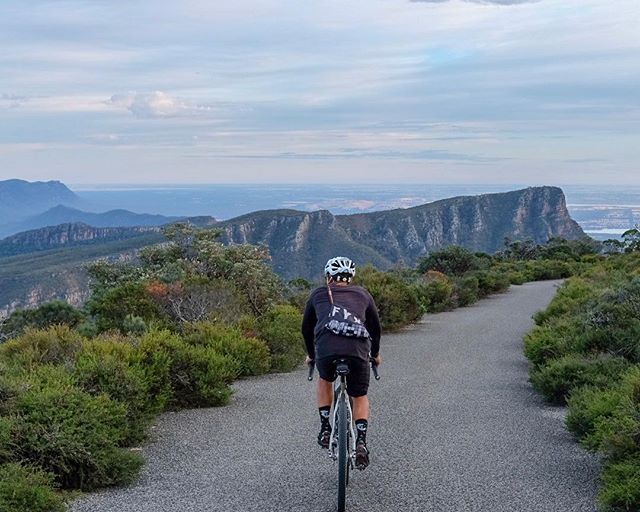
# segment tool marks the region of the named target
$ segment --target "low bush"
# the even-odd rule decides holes
[[[225,325],[206,322],[201,322],[187,327],[184,337],[185,341],[191,345],[211,347],[222,354],[235,360],[239,366],[239,376],[259,375],[268,372],[270,368],[270,357],[269,350],[264,341],[251,337],[245,337],[239,328]]]
[[[177,336],[167,331],[151,331],[140,340],[140,348],[143,359],[159,371],[151,373],[152,379],[162,394],[169,394],[171,406],[175,408],[217,406],[226,404],[231,396],[229,385],[239,374],[239,364],[233,359],[220,353],[211,347],[205,346],[190,345]],[[166,390],[168,383],[170,391]],[[164,366],[168,361],[168,367]]]
[[[276,372],[282,372],[289,371],[301,364],[306,353],[301,333],[302,314],[293,306],[285,305],[279,305],[273,307],[258,319],[256,327],[260,338],[265,341],[270,352],[271,358],[271,369]]]
[[[31,368],[43,364],[60,364],[70,367],[74,364],[76,355],[85,339],[67,326],[53,326],[46,330],[29,329],[22,335],[3,344],[0,348],[0,359],[25,368]]]
[[[454,296],[455,304],[460,307],[464,307],[473,304],[479,300],[479,283],[477,277],[470,275],[454,280]]]
[[[612,512],[623,512],[636,511],[640,509],[640,455],[619,461],[606,464],[602,476],[602,489],[599,497],[600,501],[606,509]]]
[[[524,353],[535,366],[540,366],[550,360],[556,359],[574,352],[580,352],[583,344],[584,346],[584,327],[580,318],[563,316],[537,326],[524,337]]]
[[[53,489],[53,476],[39,469],[25,466],[16,463],[0,464],[0,512],[63,512],[66,508],[62,499]]]
[[[634,365],[624,376],[617,389],[620,394],[620,400],[610,414],[603,415],[597,419],[593,433],[585,440],[588,446],[606,455],[612,460],[616,460],[640,454],[640,366]]]
[[[423,312],[440,312],[450,309],[454,306],[453,301],[454,286],[451,280],[445,274],[435,271],[428,271],[422,277],[422,279],[414,284],[414,289]]]
[[[603,418],[611,416],[622,400],[622,394],[618,388],[598,388],[586,386],[574,391],[567,401],[568,405],[568,413],[566,419],[567,428],[575,435],[577,439],[582,441],[595,432],[597,422]]]
[[[406,325],[420,318],[422,311],[416,290],[398,273],[380,271],[371,266],[367,266],[360,270],[356,278],[357,283],[367,289],[374,299],[377,306],[381,324],[384,329],[393,330]]]
[[[587,342],[590,349],[622,355],[631,361],[640,362],[640,278],[636,278],[611,290],[608,290],[592,303],[585,313],[589,336]]]
[[[500,272],[489,270],[483,270],[472,273],[473,275],[478,281],[478,294],[481,298],[494,293],[500,293],[506,291],[510,285],[510,281],[507,275]]]
[[[561,279],[570,277],[575,274],[576,270],[575,265],[569,262],[554,260],[534,260],[526,262],[526,268],[531,280],[536,281]]]
[[[87,490],[99,487],[129,483],[134,478],[142,464],[141,457],[120,447],[126,435],[126,407],[112,400],[106,395],[93,396],[77,388],[71,375],[60,366],[42,365],[24,377],[28,384],[23,392],[16,400],[14,411],[16,420],[11,432],[11,440],[16,458],[29,461],[54,474],[57,483],[66,488]]]
[[[583,306],[595,297],[597,290],[587,280],[577,277],[572,277],[565,282],[558,290],[548,307],[534,315],[534,320],[539,326],[551,318],[555,318],[578,312]]]
[[[112,338],[94,339],[85,343],[78,355],[74,375],[80,387],[94,396],[105,394],[126,406],[126,433],[123,443],[130,446],[144,439],[146,428],[154,415],[162,410],[166,404],[165,396],[154,396],[151,391],[151,386],[137,350],[128,338]]]
[[[585,385],[603,388],[615,384],[625,370],[629,368],[629,363],[624,358],[605,355],[601,355],[594,357],[587,357],[572,354],[552,360],[546,364],[532,370],[530,379],[534,387],[543,393],[547,400],[556,403],[564,403],[572,390]]]

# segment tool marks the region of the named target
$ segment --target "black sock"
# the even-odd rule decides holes
[[[324,430],[330,430],[330,406],[322,406],[324,407],[319,407],[319,414],[321,422],[321,429]]]
[[[357,419],[355,422],[356,427],[357,431],[357,441],[362,441],[366,443],[366,437],[368,426],[368,421],[365,419]]]

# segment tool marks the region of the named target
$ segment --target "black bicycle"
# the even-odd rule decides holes
[[[352,409],[352,401],[347,392],[346,377],[349,373],[349,363],[348,359],[341,358],[336,360],[336,372],[339,378],[335,380],[334,388],[333,411],[331,422],[332,430],[329,445],[329,455],[331,459],[338,462],[338,512],[344,512],[346,505],[346,489],[348,485],[350,471],[355,467],[356,447],[356,437]],[[380,379],[374,359],[370,358],[370,364],[376,380]],[[314,362],[310,362],[308,380],[313,380]]]

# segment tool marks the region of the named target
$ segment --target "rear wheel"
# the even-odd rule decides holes
[[[348,445],[348,437],[347,410],[345,402],[341,400],[338,403],[338,453],[338,512],[344,512],[346,504],[346,489],[348,482],[349,468]]]

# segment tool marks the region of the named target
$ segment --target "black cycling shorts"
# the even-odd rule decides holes
[[[369,362],[359,358],[343,358],[348,360],[349,368],[349,372],[346,377],[348,395],[353,397],[367,396],[370,378],[370,367]],[[336,362],[341,357],[333,356],[316,360],[316,367],[321,378],[328,381],[333,382],[337,378],[336,367]]]

